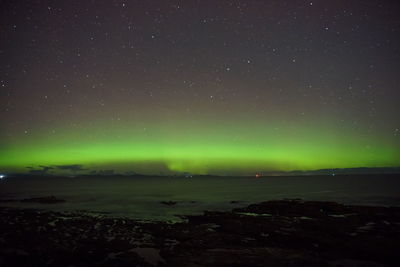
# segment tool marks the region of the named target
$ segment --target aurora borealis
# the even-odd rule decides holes
[[[188,172],[198,174],[252,174],[257,172],[366,167],[400,167],[400,120],[398,103],[400,98],[400,22],[398,18],[400,6],[396,1],[3,1],[1,5],[0,66],[0,95],[2,102],[0,112],[0,172],[5,173],[17,172],[26,173],[33,169],[48,168],[49,173],[63,172],[62,166],[81,165],[80,173],[107,170],[123,173],[167,174]]]

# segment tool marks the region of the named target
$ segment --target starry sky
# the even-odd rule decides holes
[[[250,1],[115,1],[24,1],[6,0],[0,2],[0,172],[83,173],[130,173],[163,174],[190,172],[198,174],[252,174],[256,172],[303,170],[314,170],[324,168],[384,167],[400,166],[400,118],[399,114],[400,84],[400,5],[398,1],[353,0],[315,1],[280,0]]]

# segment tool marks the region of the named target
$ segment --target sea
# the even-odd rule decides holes
[[[55,204],[23,203],[16,201],[9,202],[1,201],[0,206],[5,207],[28,208],[67,212],[76,212],[114,217],[123,217],[143,221],[172,221],[180,220],[180,215],[193,215],[202,214],[204,210],[215,211],[225,211],[255,203],[272,200],[295,199],[326,201],[333,201],[345,204],[389,206],[400,206],[400,175],[343,175],[341,176],[300,176],[296,177],[278,176],[257,178],[253,177],[214,177],[210,176],[188,177],[159,177],[143,176],[123,177],[119,176],[77,177],[7,177],[0,180],[0,200],[18,200],[39,197],[54,196],[66,202]]]

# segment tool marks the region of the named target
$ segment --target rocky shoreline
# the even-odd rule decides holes
[[[28,209],[0,208],[0,266],[7,266],[398,266],[399,262],[398,257],[400,245],[400,207],[386,207],[351,206],[330,202],[304,201],[296,199],[263,202],[227,212],[205,211],[203,215],[189,216],[181,216],[185,221],[177,223],[157,222],[144,222],[123,218],[112,218],[101,215],[91,215],[79,213],[65,213]],[[62,201],[52,197],[43,199],[49,201]],[[165,205],[173,206],[172,202],[166,201]]]

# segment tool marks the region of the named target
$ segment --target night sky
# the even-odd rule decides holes
[[[56,1],[24,1],[6,0],[0,2],[0,172],[89,173],[100,172],[162,174],[187,172],[199,174],[249,174],[272,171],[313,170],[324,168],[379,167],[400,166],[400,3],[396,1],[294,1]]]

